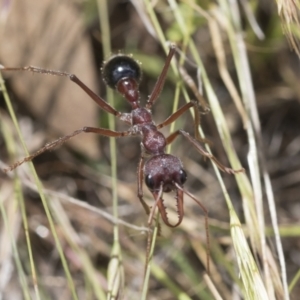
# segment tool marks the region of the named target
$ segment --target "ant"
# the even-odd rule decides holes
[[[17,162],[3,171],[7,172],[16,168],[25,162],[30,161],[35,157],[44,152],[62,144],[73,137],[82,133],[95,133],[109,137],[121,137],[137,135],[141,135],[141,154],[138,166],[137,195],[148,217],[148,227],[150,228],[153,220],[155,211],[157,206],[164,223],[170,227],[177,227],[182,221],[184,214],[183,198],[185,194],[194,200],[201,208],[205,215],[206,238],[208,243],[208,223],[207,210],[192,194],[185,190],[183,186],[187,179],[187,174],[183,167],[182,163],[178,157],[165,153],[166,146],[172,142],[180,135],[193,145],[200,154],[212,160],[221,171],[229,174],[242,173],[245,169],[234,170],[223,165],[211,154],[203,149],[196,138],[191,137],[185,130],[177,130],[167,138],[158,130],[176,121],[184,113],[192,107],[198,112],[198,102],[192,101],[185,104],[160,124],[156,125],[152,119],[151,108],[157,100],[164,85],[166,77],[172,58],[176,51],[176,45],[171,45],[165,63],[152,92],[147,101],[145,107],[140,107],[139,84],[142,76],[142,72],[139,63],[130,56],[123,54],[116,54],[104,63],[102,71],[105,84],[120,93],[131,106],[131,113],[125,113],[119,112],[91,90],[75,75],[64,72],[49,70],[31,66],[18,68],[9,68],[0,65],[0,70],[9,71],[30,71],[38,73],[67,77],[81,88],[106,112],[113,115],[128,124],[130,128],[125,131],[115,131],[104,128],[84,127],[47,144],[35,153]],[[163,197],[163,193],[175,191],[178,219],[176,223],[171,224],[168,219]],[[143,178],[155,201],[153,206],[149,207],[143,199]],[[198,116],[195,120],[195,129],[198,126],[197,122]],[[150,157],[147,161],[145,157]]]

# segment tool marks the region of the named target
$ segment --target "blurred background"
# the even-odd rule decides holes
[[[300,119],[299,58],[297,54],[297,40],[288,35],[288,31],[278,13],[276,2],[264,1],[241,2],[238,6],[241,16],[241,27],[248,57],[261,127],[262,153],[272,183],[285,262],[288,284],[294,279],[300,267],[300,203],[298,198],[300,194]],[[106,275],[112,249],[114,222],[91,210],[92,206],[112,216],[111,155],[108,138],[90,134],[82,134],[51,152],[46,152],[34,159],[34,165],[50,200],[57,206],[50,208],[68,219],[68,235],[64,232],[62,223],[55,216],[55,227],[68,263],[80,299],[100,299],[99,295],[94,294],[87,269],[88,263],[84,262],[70,242],[72,234],[92,264],[96,281],[103,290],[107,288]],[[9,67],[32,65],[76,74],[88,86],[106,100],[106,89],[101,77],[101,68],[104,60],[109,59],[103,53],[103,37],[99,22],[102,1],[64,0],[22,1],[2,0],[0,15],[0,64]],[[39,194],[26,183],[28,165],[21,175],[22,188],[16,188],[15,173],[0,173],[1,212],[0,229],[0,299],[26,299],[15,258],[15,249],[9,241],[14,240],[30,294],[33,288],[26,243],[26,233],[16,199],[22,192],[26,209],[31,245],[41,290],[41,299],[72,299],[71,294]],[[78,87],[67,78],[41,75],[27,72],[2,72],[3,77],[26,144],[30,153],[34,153],[45,144],[84,126],[109,127],[108,116]],[[177,288],[185,292],[190,299],[214,299],[202,279],[205,268],[205,233],[203,212],[186,196],[184,222],[176,230],[163,226],[155,251],[155,261],[168,276],[163,278],[156,273],[150,279],[148,299],[179,299]],[[166,55],[154,29],[146,7],[151,4],[167,40],[175,42],[180,49],[184,39],[173,16],[169,1],[108,1],[108,13],[112,53],[130,53],[141,63],[143,78],[140,88],[142,104],[150,94],[163,66]],[[182,160],[188,175],[185,186],[209,211],[211,258],[217,271],[214,281],[224,299],[242,299],[230,233],[229,216],[223,194],[210,163],[179,137],[172,146],[171,152]],[[232,146],[249,176],[248,156],[249,145],[242,119],[220,74],[216,49],[212,41],[212,30],[207,18],[208,13],[219,25],[223,50],[226,60],[226,66],[239,95],[240,90],[234,56],[225,28],[226,15],[222,14],[222,3],[207,1],[178,1],[178,5],[190,28],[190,35],[204,64],[205,69],[222,108],[232,137]],[[147,217],[137,197],[137,167],[140,156],[140,138],[129,137],[116,139],[118,213],[120,219],[136,227],[119,225],[125,280],[121,299],[140,299],[146,251],[146,235]],[[0,110],[1,125],[0,140],[0,159],[2,164],[10,164],[27,155],[23,151],[1,93]],[[176,78],[171,69],[159,100],[153,108],[154,121],[160,123],[172,113]],[[213,114],[201,114],[201,126],[211,144],[214,155],[225,165],[229,165]],[[223,179],[236,211],[244,227],[245,219],[241,197],[233,176],[224,174]],[[268,203],[263,192],[263,205],[267,240],[274,264],[272,268],[278,268],[277,253],[275,247]],[[175,127],[184,129],[193,135],[194,125],[192,116],[188,112],[176,121]],[[130,112],[130,107],[119,95],[115,95],[115,108],[123,112]],[[184,66],[197,85],[197,69],[195,64],[185,62]],[[173,195],[166,195],[171,217],[175,216]],[[291,298],[296,300],[300,290],[299,281],[291,292]],[[152,197],[144,186],[145,199],[151,205]],[[117,130],[126,130],[126,124],[116,121]],[[289,13],[297,15],[297,8],[291,5]],[[281,294],[275,289],[275,299],[283,299]],[[67,198],[63,200],[53,192],[59,192]],[[291,32],[300,32],[293,24]],[[16,141],[11,149],[9,140]],[[188,89],[191,99],[196,96]],[[79,201],[90,206],[81,207]],[[181,94],[180,105],[185,104]],[[8,224],[3,217],[5,210]],[[169,128],[162,131],[168,135]],[[196,243],[203,245],[201,251]],[[256,257],[259,266],[261,258]]]

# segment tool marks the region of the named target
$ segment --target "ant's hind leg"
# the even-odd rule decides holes
[[[234,174],[242,172],[245,172],[245,169],[243,168],[236,170],[227,167],[222,164],[215,156],[208,152],[202,147],[201,146],[197,140],[190,136],[190,134],[182,130],[179,130],[177,131],[168,138],[174,138],[172,139],[170,140],[173,141],[179,133],[180,134],[186,138],[189,142],[193,144],[199,153],[205,157],[206,157],[213,161],[220,170],[226,173],[230,174]],[[176,136],[175,134],[176,132]]]
[[[170,50],[166,58],[165,63],[160,75],[159,76],[155,85],[152,92],[147,101],[146,106],[147,109],[151,109],[156,100],[157,100],[164,85],[168,70],[169,70],[170,65],[172,58],[174,55],[176,51],[176,47],[173,43],[170,47]]]
[[[233,169],[225,166],[213,155],[205,150],[199,143],[199,141],[194,138],[190,136],[190,134],[182,130],[177,130],[167,137],[166,140],[167,145],[173,142],[180,134],[184,137],[191,143],[193,144],[199,153],[203,156],[208,158],[214,162],[220,170],[224,172],[229,174],[233,174],[243,172],[246,170],[243,168],[236,170]]]

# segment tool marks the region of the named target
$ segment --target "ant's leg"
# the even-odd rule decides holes
[[[194,68],[198,69],[197,70],[197,77],[199,81],[200,90],[196,85],[195,82],[182,65],[178,65],[179,72],[183,80],[186,84],[192,91],[201,107],[204,109],[204,113],[210,112],[210,108],[208,104],[204,98],[202,94],[202,87],[200,82],[200,78],[201,72],[198,65],[189,59],[186,55],[187,54],[183,52],[178,48],[176,48],[176,52],[177,52],[182,56],[183,56],[185,61]]]
[[[155,202],[154,206],[150,207],[148,205],[144,200],[143,197],[143,190],[144,170],[144,166],[145,162],[144,153],[141,154],[143,155],[141,155],[138,167],[137,175],[138,193],[138,197],[146,213],[149,217],[148,218],[148,226],[149,230],[152,223],[152,220],[155,219],[154,214],[155,209],[157,205]],[[158,229],[158,235],[161,235],[161,226],[159,222],[157,223]],[[149,235],[150,233],[148,231],[148,240],[147,244],[149,244]]]
[[[207,270],[208,275],[210,272],[210,240],[209,235],[208,216],[208,211],[200,201],[196,199],[194,195],[184,189],[179,185],[176,182],[175,184],[177,189],[188,195],[189,197],[197,203],[203,212],[204,213],[205,221],[206,240],[207,248]]]
[[[169,125],[175,121],[184,113],[190,108],[196,105],[195,103],[191,102],[185,104],[170,116],[164,121],[158,125],[157,124],[157,129],[160,129],[164,127]]]
[[[236,170],[227,167],[217,160],[217,158],[210,153],[205,150],[201,146],[197,140],[190,136],[190,134],[182,130],[179,130],[170,136],[171,138],[175,133],[177,133],[177,135],[173,137],[171,140],[171,142],[175,139],[178,134],[179,134],[180,134],[185,137],[188,141],[192,143],[200,154],[208,158],[214,162],[220,170],[224,172],[229,174],[233,174],[243,172],[246,170],[243,168]]]
[[[44,152],[52,149],[63,144],[64,143],[68,140],[79,134],[84,133],[95,133],[99,134],[103,136],[112,137],[122,137],[130,135],[132,133],[129,131],[119,132],[103,128],[85,127],[82,128],[73,132],[72,134],[61,137],[58,139],[52,142],[48,143],[43,147],[33,154],[24,158],[21,160],[12,165],[8,168],[3,170],[5,172],[11,171],[13,170],[25,162],[31,161],[34,158]]]
[[[121,117],[124,115],[116,110],[111,106],[102,98],[96,94],[81,81],[76,75],[65,72],[50,70],[32,66],[20,67],[14,68],[16,67],[5,67],[1,65],[0,66],[0,70],[7,71],[26,71],[43,74],[50,75],[67,77],[72,81],[75,83],[91,97],[102,109],[108,113],[112,114],[117,117],[130,124],[130,122],[126,116],[123,118]]]
[[[148,220],[148,224],[149,230],[152,224],[153,219],[155,219],[154,215],[155,213],[156,207],[159,207],[159,203],[161,203],[162,199],[163,189],[163,185],[161,184],[158,192],[153,192],[154,200],[155,200],[154,204],[151,208],[151,210],[149,214]],[[166,215],[166,211],[165,214],[165,218],[167,219]],[[166,225],[168,225],[167,222]]]
[[[164,85],[164,84],[168,70],[169,69],[171,60],[175,53],[178,50],[175,44],[170,45],[170,50],[161,73],[147,102],[146,107],[148,109],[150,109],[157,99]],[[196,85],[192,78],[188,74],[186,70],[182,67],[179,67],[179,71],[183,79],[187,85],[188,85],[195,95],[199,103],[203,108],[206,113],[210,110],[208,105],[201,94],[198,90]]]
[[[171,135],[166,138],[166,143],[169,144],[173,142],[180,134],[183,136],[196,147],[197,151],[203,156],[208,158],[214,162],[220,170],[224,172],[229,174],[233,174],[241,172],[244,172],[245,170],[244,168],[236,170],[229,168],[225,166],[213,155],[205,150],[204,149],[195,138],[191,137],[190,134],[182,130],[178,130],[174,132]]]
[[[165,61],[165,63],[160,75],[159,76],[152,92],[147,101],[146,106],[147,109],[151,109],[151,108],[157,99],[164,85],[166,77],[170,64],[171,60],[174,55],[176,51],[176,45],[172,44],[170,47],[170,50],[167,57]]]
[[[195,138],[199,141],[203,143],[207,143],[207,144],[211,145],[211,142],[205,138],[202,138],[199,131],[200,119],[200,113],[198,107],[198,102],[197,105],[194,105],[194,132]]]
[[[166,145],[168,145],[172,143],[180,134],[179,130],[178,130],[174,132],[169,135],[166,139]]]
[[[198,108],[198,103],[193,101],[187,103],[180,108],[170,116],[163,122],[161,124],[157,125],[158,130],[159,129],[168,125],[172,123],[178,119],[182,114],[186,112],[189,108],[194,107],[195,118],[194,122],[194,126],[195,138],[201,142],[205,143],[209,143],[209,141],[205,139],[201,138],[198,127],[200,123],[200,116]],[[166,143],[169,144],[170,142]]]
[[[149,258],[152,240],[151,231],[150,229],[153,221],[156,208],[157,207],[159,202],[161,202],[161,198],[163,193],[163,184],[161,183],[160,187],[158,192],[156,192],[154,196],[154,200],[155,200],[154,204],[151,208],[151,212],[149,209],[148,225],[147,240],[146,259],[145,263],[146,261],[144,273],[146,275],[147,265],[149,262]],[[160,224],[158,221],[157,225],[158,235],[160,235],[161,227],[160,229]]]
[[[204,110],[204,113],[206,113],[210,111],[209,105],[208,104],[205,100],[201,93],[199,91],[195,83],[192,78],[185,69],[181,66],[179,66],[179,71],[182,78],[186,84],[187,84],[194,94],[200,105]]]
[[[150,213],[150,209],[146,202],[144,201],[143,196],[143,187],[144,173],[144,169],[145,159],[143,155],[143,153],[140,158],[139,164],[138,166],[137,177],[138,193],[138,197],[147,215],[151,214]]]

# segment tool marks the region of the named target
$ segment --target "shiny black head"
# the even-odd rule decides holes
[[[104,63],[102,71],[103,75],[103,79],[106,84],[115,90],[117,84],[119,80],[127,78],[133,78],[138,84],[140,81],[142,76],[142,72],[139,63],[129,56],[122,54],[113,55],[109,60]]]

